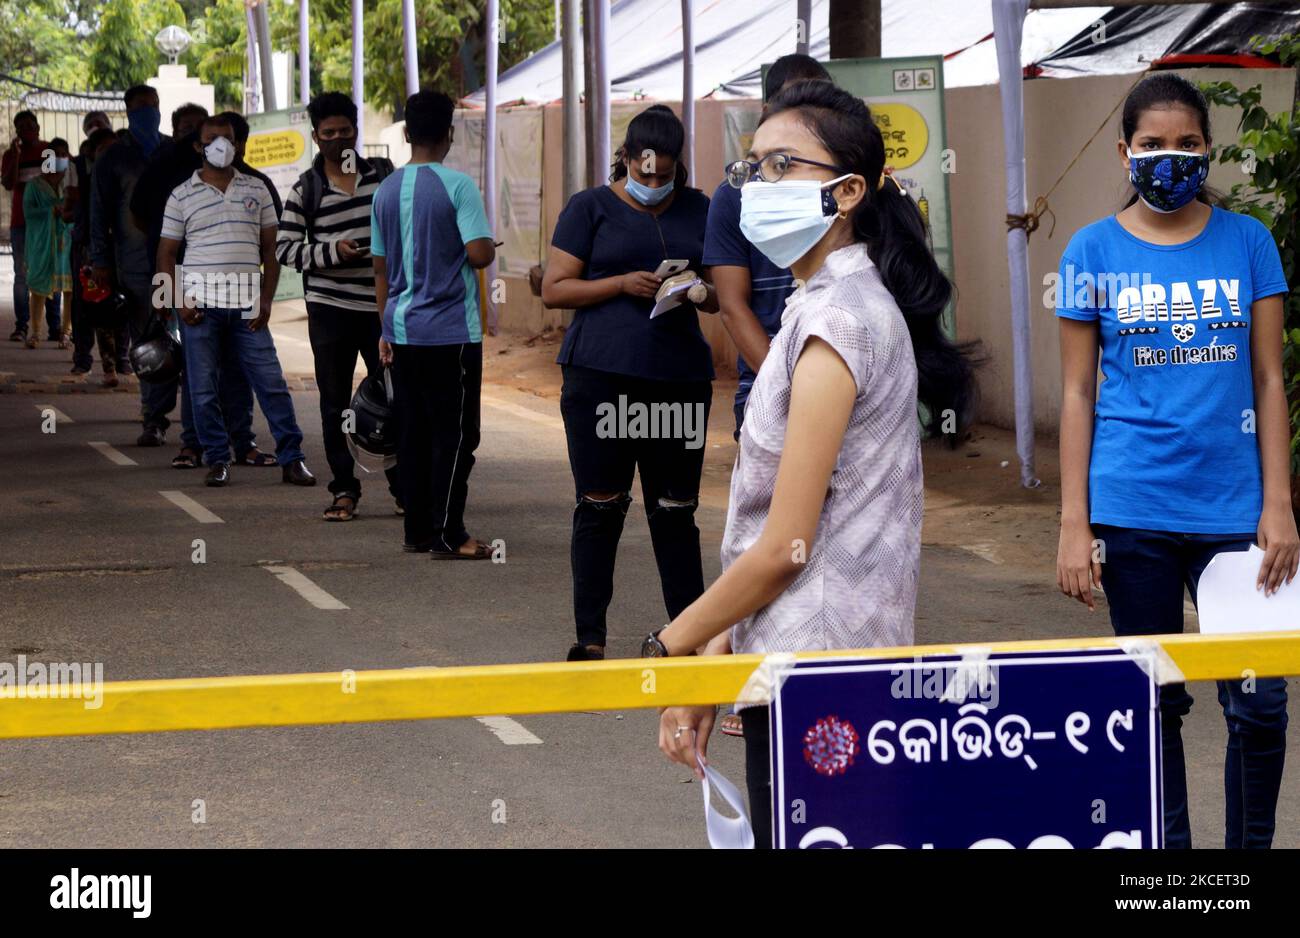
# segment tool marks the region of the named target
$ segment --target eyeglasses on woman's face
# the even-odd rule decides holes
[[[727,165],[725,171],[727,182],[734,188],[740,189],[748,182],[756,180],[774,182],[780,181],[795,162],[827,169],[840,173],[848,172],[840,167],[830,164],[778,152],[769,154],[759,161],[737,160]]]

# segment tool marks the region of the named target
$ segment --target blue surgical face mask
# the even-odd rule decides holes
[[[69,158],[61,157],[56,157],[54,163],[55,171],[61,173],[65,173],[68,169],[70,161]]]
[[[671,179],[668,183],[656,188],[648,187],[638,182],[629,174],[626,178],[626,190],[630,196],[640,203],[646,206],[654,206],[663,201],[674,189],[675,181]]]
[[[847,174],[826,182],[815,180],[783,180],[771,183],[757,180],[745,184],[741,190],[740,228],[745,237],[776,266],[787,269],[821,240],[835,219],[839,209],[831,192],[835,185],[851,176]]]

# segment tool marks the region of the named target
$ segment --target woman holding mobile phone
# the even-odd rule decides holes
[[[606,652],[606,611],[612,598],[615,559],[637,469],[668,616],[675,616],[704,592],[699,533],[695,521],[713,376],[711,351],[699,327],[696,304],[687,301],[651,319],[665,261],[684,261],[687,270],[700,271],[709,198],[687,184],[687,167],[680,161],[685,137],[683,125],[669,108],[658,104],[634,116],[615,158],[609,183],[574,194],[558,219],[542,284],[542,302],[548,307],[576,310],[557,359],[563,370],[562,409],[576,496],[571,547],[577,642],[568,650],[568,660],[601,660]],[[710,288],[698,308],[716,312],[716,300]]]

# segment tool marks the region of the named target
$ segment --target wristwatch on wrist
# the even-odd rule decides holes
[[[658,638],[660,634],[666,626],[652,632],[646,636],[641,645],[640,656],[644,658],[653,658],[670,657],[669,653],[662,641]]]

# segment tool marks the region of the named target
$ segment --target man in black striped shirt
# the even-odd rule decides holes
[[[371,202],[378,185],[393,169],[387,159],[361,159],[357,137],[357,106],[347,95],[331,91],[317,96],[307,106],[319,152],[311,169],[298,180],[285,203],[275,252],[281,264],[303,271],[310,340],[313,351],[325,447],[332,476],[329,488],[334,500],[323,516],[328,521],[348,521],[353,519],[362,491],[343,427],[343,413],[350,405],[357,354],[361,355],[369,374],[380,374],[378,347],[380,325],[375,314],[375,278],[369,250]],[[397,496],[396,469],[387,471],[390,492]]]

